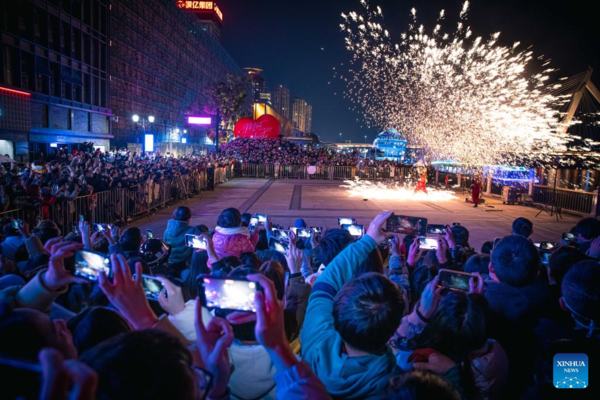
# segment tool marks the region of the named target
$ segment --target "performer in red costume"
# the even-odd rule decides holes
[[[425,194],[429,194],[428,193],[426,189],[427,177],[427,168],[423,165],[421,165],[417,170],[419,174],[419,178],[414,193],[415,194],[420,191],[424,192]]]
[[[479,199],[481,191],[481,184],[482,186],[481,178],[478,172],[474,175],[473,182],[471,187],[472,195],[472,200],[474,204],[473,208],[477,208],[479,203]]]

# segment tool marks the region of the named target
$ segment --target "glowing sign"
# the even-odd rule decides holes
[[[209,125],[212,123],[212,119],[209,117],[205,117],[189,116],[188,119],[188,124],[201,125]]]
[[[154,135],[152,134],[145,134],[144,141],[145,152],[153,152],[154,150]]]
[[[200,12],[205,11],[214,11],[222,22],[223,18],[223,15],[221,11],[218,7],[215,2],[211,1],[189,1],[179,0],[177,3],[177,7],[181,9],[195,10]]]

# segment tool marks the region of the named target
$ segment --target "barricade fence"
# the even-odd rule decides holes
[[[59,199],[51,204],[41,203],[1,212],[0,219],[23,219],[31,226],[35,226],[40,218],[54,220],[64,233],[70,231],[78,222],[79,214],[90,223],[100,223],[123,224],[131,219],[143,216],[177,201],[185,201],[209,187],[209,173],[214,173],[214,186],[235,178],[310,179],[335,180],[352,180],[356,178],[368,180],[387,180],[401,183],[411,179],[412,167],[381,167],[321,166],[291,166],[260,164],[235,164],[203,170],[198,170],[171,178],[148,182],[135,188],[120,188],[70,199]],[[556,203],[563,209],[597,216],[600,209],[597,192],[585,192],[563,189],[556,189]],[[554,196],[551,187],[535,185],[533,195],[535,203],[548,204]]]

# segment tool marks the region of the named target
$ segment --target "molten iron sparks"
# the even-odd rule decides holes
[[[356,179],[355,181],[347,180],[340,186],[346,188],[349,193],[349,197],[358,197],[370,200],[387,200],[410,201],[423,201],[438,202],[454,200],[457,198],[452,191],[439,190],[434,188],[427,188],[428,193],[420,192],[414,193],[415,186],[385,183],[381,182],[374,182]]]

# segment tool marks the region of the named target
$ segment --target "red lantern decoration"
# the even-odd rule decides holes
[[[234,135],[238,137],[260,139],[276,139],[280,133],[280,125],[278,120],[272,115],[264,114],[256,120],[254,120],[248,117],[244,117],[238,120],[234,128]]]

